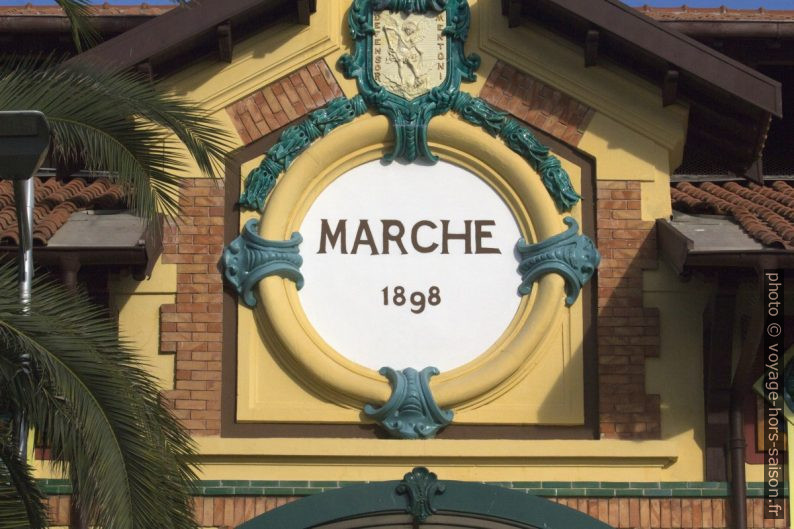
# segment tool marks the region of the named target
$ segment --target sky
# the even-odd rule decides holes
[[[794,9],[794,0],[625,0],[625,3],[636,6],[645,4],[662,7],[679,6],[683,4],[693,7],[717,7],[723,4],[730,8],[750,8],[765,7],[771,9]],[[52,5],[55,3],[51,0],[0,0],[0,5],[6,6],[11,5],[23,5],[29,2],[35,5]],[[140,4],[144,0],[109,0],[110,4],[131,5]],[[145,0],[150,4],[167,4],[172,3],[168,0]],[[102,0],[93,2],[101,5]]]

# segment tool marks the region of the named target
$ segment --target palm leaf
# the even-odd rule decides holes
[[[54,0],[61,7],[69,21],[71,28],[72,39],[78,53],[97,45],[101,41],[101,36],[91,22],[91,12],[90,7],[92,3],[90,0]],[[186,5],[189,0],[170,0],[174,3],[181,5]]]
[[[220,125],[193,103],[162,92],[137,74],[100,71],[69,63],[55,64],[50,60],[12,59],[0,65],[0,110],[39,110],[46,115],[53,131],[52,153],[56,159],[67,163],[80,162],[89,170],[106,170],[116,174],[119,182],[126,188],[130,209],[151,221],[161,212],[172,218],[178,213],[179,175],[187,170],[189,157],[193,158],[205,177],[220,175],[231,147],[230,137]]]
[[[69,21],[71,28],[72,39],[78,52],[96,45],[100,39],[99,33],[90,21],[90,0],[56,0],[56,3],[61,7]]]
[[[32,476],[32,470],[25,462],[21,460],[16,452],[12,437],[8,431],[0,431],[0,529],[44,529],[47,525],[47,520],[44,497]]]
[[[18,367],[0,369],[0,386],[17,413],[23,413],[51,448],[55,464],[72,476],[74,492],[80,511],[99,526],[112,529],[196,528],[192,516],[190,493],[195,477],[190,466],[195,457],[194,445],[162,402],[154,379],[139,365],[140,361],[118,336],[116,327],[102,310],[92,305],[84,295],[76,295],[55,284],[39,281],[34,286],[30,314],[24,314],[15,295],[15,271],[6,265],[0,270],[0,355],[4,364]],[[31,375],[20,375],[20,358],[24,353],[30,357]]]

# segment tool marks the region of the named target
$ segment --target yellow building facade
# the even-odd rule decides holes
[[[596,18],[585,42],[574,42],[545,17],[515,11],[515,2],[469,0],[470,26],[461,42],[466,57],[480,57],[473,79],[459,83],[459,92],[488,106],[490,116],[516,123],[550,152],[526,154],[460,109],[428,118],[426,145],[441,161],[419,167],[457,167],[497,196],[529,246],[566,234],[573,218],[578,252],[566,263],[598,265],[573,281],[557,268],[534,276],[509,318],[488,323],[494,316],[462,298],[462,310],[484,329],[501,328],[490,345],[463,359],[450,352],[449,368],[407,386],[430,397],[418,415],[449,414],[423,439],[398,438],[414,410],[396,402],[390,413],[403,423],[390,429],[372,413],[391,404],[397,382],[360,359],[331,344],[348,342],[316,327],[315,314],[336,322],[317,299],[347,312],[348,300],[310,297],[311,270],[353,260],[321,261],[307,244],[300,247],[303,265],[276,266],[262,277],[239,260],[274,259],[267,256],[229,248],[248,225],[260,240],[286,242],[298,231],[308,241],[304,220],[340,211],[356,211],[357,205],[337,201],[315,215],[312,208],[354,169],[372,163],[373,178],[387,170],[377,163],[395,149],[395,117],[372,103],[297,150],[290,142],[290,129],[338,101],[353,101],[363,93],[359,82],[345,75],[343,57],[356,53],[350,0],[319,0],[268,12],[266,25],[228,41],[213,25],[219,51],[170,69],[156,80],[167,90],[198,102],[225,126],[235,145],[222,182],[186,174],[183,223],[167,232],[162,256],[147,281],[116,275],[110,279],[111,304],[118,312],[121,331],[135,343],[199,447],[201,488],[196,503],[198,521],[205,527],[234,527],[284,503],[362,483],[399,480],[414,467],[427,467],[443,480],[485,483],[550,499],[614,527],[733,527],[728,476],[716,480],[709,466],[703,358],[704,317],[721,287],[709,274],[694,274],[685,281],[657,249],[656,221],[672,216],[670,184],[695,133],[712,125],[703,119],[703,94],[721,93],[720,76],[753,77],[744,66],[713,75],[666,62],[681,80],[670,101],[669,84],[653,82],[644,71],[608,54],[617,30]],[[282,151],[288,162],[269,193],[258,195],[263,211],[239,206],[239,196],[253,185],[247,176]],[[749,527],[783,527],[786,521],[762,519],[763,465],[742,462],[746,474]],[[556,158],[580,201],[562,208],[535,164]],[[103,57],[119,38],[143,39],[152,23],[192,23],[180,7],[86,53],[88,61]],[[752,318],[756,279],[742,279],[733,321]],[[610,2],[597,2],[615,21],[631,15],[631,27],[657,32],[657,24]],[[705,70],[715,54],[685,42]],[[739,329],[728,356],[738,365],[744,353]],[[379,337],[374,320],[359,322],[352,332]],[[422,186],[394,197],[397,216]],[[465,331],[450,316],[443,321],[448,338]],[[770,111],[736,91],[754,116]],[[479,275],[458,287],[475,297]],[[360,266],[378,271],[386,260],[362,259]],[[347,235],[370,250],[373,245],[353,229]],[[338,276],[353,291],[367,280]],[[400,22],[416,16],[406,7],[393,13]],[[404,73],[413,68],[407,51],[399,56]],[[477,200],[461,194],[460,203],[476,211]],[[55,492],[61,483],[41,465]],[[398,171],[412,172],[413,165],[397,160]],[[406,271],[422,256],[405,256]],[[438,219],[441,212],[423,211],[424,219]],[[587,255],[586,239],[595,244],[596,255]],[[382,310],[378,289],[372,310]],[[157,72],[156,54],[145,51]],[[457,188],[445,188],[454,203]],[[210,1],[207,12],[223,11]],[[522,276],[509,277],[518,289]]]

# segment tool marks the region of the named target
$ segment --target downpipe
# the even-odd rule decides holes
[[[732,529],[747,529],[746,492],[745,459],[746,442],[744,437],[742,409],[742,398],[737,390],[732,390],[730,398],[730,436],[729,443],[731,479],[731,497]]]
[[[14,180],[14,188],[19,235],[18,277],[19,297],[22,307],[23,313],[28,314],[30,310],[32,282],[34,273],[33,260],[33,241],[32,237],[33,225],[34,193],[34,178],[29,178],[22,180]],[[17,422],[18,453],[21,460],[26,461],[29,428],[24,413],[20,412]],[[30,358],[26,353],[22,358],[23,376],[30,376]]]

